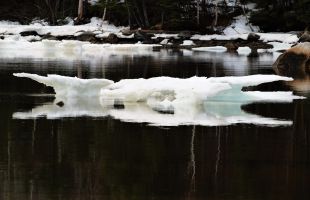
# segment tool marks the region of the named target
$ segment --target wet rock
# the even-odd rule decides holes
[[[305,31],[301,36],[299,39],[299,42],[310,42],[310,31]]]
[[[49,34],[42,36],[42,40],[58,40],[58,38]]]
[[[83,32],[81,33],[77,36],[76,37],[77,40],[82,41],[92,42],[96,41],[96,38],[94,33],[89,31],[85,31],[87,32]]]
[[[307,43],[302,43],[295,46],[285,52],[282,55],[281,54],[273,65],[273,68],[276,73],[277,74],[283,76],[287,76],[295,78],[302,78],[306,77],[310,75],[310,42],[305,42]]]
[[[133,33],[134,32],[129,29],[122,29],[121,32],[124,36],[129,36],[133,34]]]
[[[260,36],[254,33],[249,33],[247,39],[249,42],[255,42],[259,40],[260,38]]]
[[[39,34],[35,31],[22,31],[24,32],[20,32],[20,35],[24,37],[27,36],[39,36]]]
[[[118,43],[119,40],[116,34],[112,33],[110,33],[106,39],[106,42],[109,43],[114,44]]]
[[[150,36],[149,38],[148,34],[145,33],[140,31],[137,31],[134,35],[134,39],[135,39],[139,41],[143,41],[141,42],[147,43],[152,42]]]
[[[239,47],[236,43],[230,42],[229,42],[225,44],[225,48],[226,47],[228,52],[236,52]]]

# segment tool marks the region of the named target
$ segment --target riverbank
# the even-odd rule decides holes
[[[245,20],[241,17],[236,19],[236,22],[223,30],[223,34],[204,35],[196,32],[185,31],[177,32],[158,30],[130,30],[126,27],[117,27],[102,20],[98,18],[92,18],[89,24],[79,25],[74,25],[70,21],[67,25],[59,26],[50,26],[41,22],[34,22],[28,25],[22,25],[13,22],[3,21],[0,22],[0,43],[8,45],[11,42],[18,43],[29,46],[38,46],[39,43],[46,44],[73,43],[91,44],[109,46],[114,45],[141,46],[146,45],[147,47],[151,46],[156,49],[166,48],[169,49],[188,49],[196,51],[229,52],[237,52],[240,54],[246,54],[250,56],[258,56],[258,53],[283,51],[289,48],[298,42],[301,33],[296,32],[286,33],[259,33],[257,27],[252,27],[248,26]]]

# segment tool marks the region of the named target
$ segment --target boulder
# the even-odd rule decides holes
[[[305,31],[301,36],[299,39],[299,42],[310,42],[310,31]]]
[[[273,68],[276,73],[277,74],[283,76],[287,76],[295,78],[303,78],[310,75],[310,42],[304,42],[306,43],[301,43],[293,47],[282,54],[281,54],[273,65]]]
[[[109,43],[114,44],[118,43],[119,39],[116,34],[112,33],[110,33],[106,39],[106,42]]]
[[[125,28],[127,29],[122,29],[121,32],[124,36],[129,36],[133,34],[133,31],[129,30],[131,29]]]
[[[249,33],[247,39],[249,42],[255,42],[259,40],[260,38],[260,36],[254,33]]]

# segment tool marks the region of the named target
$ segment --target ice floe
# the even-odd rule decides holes
[[[242,105],[254,102],[291,102],[295,99],[299,99],[303,98],[292,94],[292,92],[268,92],[250,91],[244,92],[240,89],[247,86],[254,86],[263,83],[277,81],[291,81],[291,78],[284,77],[273,75],[256,75],[241,77],[225,77],[217,78],[195,77],[184,79],[168,77],[158,77],[147,79],[126,79],[115,83],[112,81],[104,79],[90,79],[86,80],[70,77],[65,77],[57,75],[49,75],[45,77],[32,74],[22,73],[18,73],[14,76],[29,78],[54,88],[56,92],[56,98],[55,102],[64,101],[64,106],[60,108],[55,104],[44,105],[36,108],[28,112],[18,112],[13,115],[14,118],[24,119],[45,116],[48,118],[54,118],[84,116],[108,116],[125,121],[131,122],[146,123],[154,125],[166,126],[189,125],[193,124],[209,126],[213,126],[226,125],[238,123],[246,123],[262,125],[291,125],[291,121],[269,118],[247,113],[241,109]],[[123,109],[114,109],[114,106],[119,106]]]
[[[249,55],[251,53],[251,49],[248,47],[239,47],[237,50],[238,54],[241,55]]]
[[[182,44],[180,45],[183,46],[193,46],[196,44],[191,40],[184,40]]]
[[[226,52],[227,50],[227,48],[222,46],[213,46],[211,47],[202,47],[192,48],[193,51],[199,51],[212,52],[219,53]]]

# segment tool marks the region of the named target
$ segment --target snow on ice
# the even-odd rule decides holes
[[[291,125],[291,121],[263,117],[253,114],[247,113],[241,109],[242,105],[254,102],[291,102],[295,99],[303,98],[292,94],[292,92],[266,92],[252,91],[244,92],[240,89],[247,86],[254,86],[263,83],[277,81],[291,81],[291,78],[284,77],[273,75],[255,75],[240,77],[225,77],[217,78],[195,77],[185,79],[166,77],[159,77],[147,79],[126,79],[115,83],[112,81],[104,79],[92,79],[84,80],[76,78],[59,76],[60,75],[49,75],[45,77],[32,74],[22,73],[18,73],[14,76],[29,78],[54,88],[56,93],[56,98],[55,102],[64,101],[64,106],[60,108],[55,104],[44,105],[36,108],[28,112],[18,112],[13,115],[14,118],[24,119],[45,116],[48,118],[53,118],[87,116],[110,116],[123,121],[145,123],[153,125],[166,126],[188,125],[193,124],[209,126],[225,125],[239,123],[249,123],[253,124],[274,126],[279,125]],[[116,104],[124,106],[124,109],[112,109]]]

